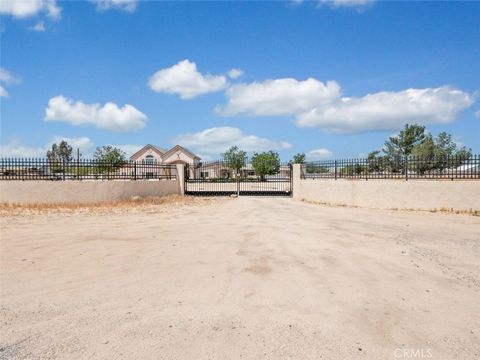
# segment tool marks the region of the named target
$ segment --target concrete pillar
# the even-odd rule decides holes
[[[176,164],[177,172],[177,178],[179,189],[179,194],[181,195],[185,195],[185,165],[183,164]]]
[[[299,193],[299,189],[301,178],[301,164],[293,164],[292,167],[292,186],[293,198],[298,198]]]

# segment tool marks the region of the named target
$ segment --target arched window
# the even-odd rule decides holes
[[[148,164],[154,164],[155,162],[154,156],[152,155],[147,155],[145,158],[145,163]]]

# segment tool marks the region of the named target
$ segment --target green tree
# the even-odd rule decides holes
[[[451,135],[445,132],[440,132],[442,133],[439,133],[435,140],[436,149],[435,150],[435,155],[438,156],[454,156],[458,150],[458,147],[455,141],[453,140]]]
[[[443,171],[445,168],[452,167],[456,167],[460,165],[466,160],[471,157],[471,150],[463,146],[459,147],[453,139],[451,135],[445,132],[441,132],[435,139],[429,133],[421,144],[416,145],[412,151],[412,155],[414,156],[414,171],[422,174],[428,171],[435,170]]]
[[[392,155],[407,156],[411,154],[414,148],[422,143],[425,139],[427,135],[425,133],[425,126],[414,124],[412,125],[406,124],[403,130],[396,136],[390,137],[385,143],[384,152],[387,156]]]
[[[272,151],[267,151],[269,152],[256,153],[255,152],[251,160],[252,166],[256,174],[260,176],[261,181],[265,181],[265,175],[274,175],[278,173],[280,169],[280,162],[279,153]]]
[[[455,160],[462,161],[467,159],[471,157],[472,155],[471,149],[464,146],[459,147],[457,143],[453,140],[451,135],[445,132],[441,132],[435,139],[435,156],[441,158],[441,157],[445,158],[448,157],[455,158]]]
[[[405,170],[404,161],[406,157],[412,154],[413,149],[421,144],[425,141],[427,135],[425,133],[425,127],[420,125],[414,124],[412,125],[406,124],[403,130],[396,136],[390,137],[385,143],[383,150],[385,155],[386,165],[394,172],[401,172]]]
[[[368,164],[367,167],[367,171],[371,173],[379,173],[385,170],[386,166],[386,160],[384,156],[380,155],[382,153],[381,152],[377,150],[369,153],[367,159]]]
[[[96,163],[96,168],[98,173],[110,173],[114,172],[123,166],[126,162],[126,154],[120,149],[110,145],[106,145],[108,146],[97,147],[93,157]]]
[[[47,151],[46,155],[48,160],[51,162],[65,162],[67,163],[71,161],[73,157],[72,156],[73,149],[72,148],[66,141],[62,140],[59,144],[54,143],[53,145],[52,143],[51,149]]]
[[[413,157],[413,162],[410,163],[411,170],[420,174],[424,174],[426,172],[436,168],[435,159],[436,149],[436,145],[434,140],[429,133],[421,144],[416,145],[413,149],[411,154]]]
[[[73,149],[66,141],[62,140],[59,144],[52,144],[51,149],[47,151],[46,156],[50,165],[51,170],[55,173],[65,172],[64,165],[68,164],[72,159],[72,155]]]
[[[409,170],[421,174],[431,171],[442,171],[447,168],[458,167],[472,156],[471,150],[463,146],[459,147],[450,134],[443,132],[439,133],[435,139],[431,134],[426,132],[424,126],[407,124],[405,127],[397,136],[391,137],[386,141],[382,151],[383,155],[378,151],[371,152],[368,156],[368,172],[381,172],[386,170],[394,172],[404,172],[406,167],[405,164],[405,158],[410,156],[409,166]]]
[[[341,175],[346,176],[351,176],[358,175],[362,174],[365,170],[365,168],[363,165],[359,164],[350,164],[341,168],[340,173]]]
[[[289,161],[289,164],[302,164],[304,163],[306,158],[305,153],[298,153],[293,156],[292,160]]]
[[[245,166],[246,162],[246,152],[241,150],[236,146],[232,146],[223,154],[223,158],[226,166],[231,169],[234,170],[236,175],[240,174],[242,168]]]
[[[307,164],[306,169],[306,173],[313,174],[322,174],[329,173],[329,169],[325,166],[312,164]]]

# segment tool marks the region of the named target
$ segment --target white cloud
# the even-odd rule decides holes
[[[54,143],[59,143],[64,139],[73,149],[73,157],[76,158],[77,152],[77,147],[80,151],[82,159],[91,159],[95,150],[95,144],[89,137],[74,137],[54,136],[45,146],[35,147],[25,145],[17,140],[12,141],[5,145],[0,145],[0,157],[38,158],[46,158],[46,152],[51,149],[51,145]],[[110,144],[125,152],[128,158],[143,147],[143,145],[124,144],[118,145]]]
[[[196,155],[203,161],[212,161],[217,159],[218,155],[217,156],[213,156],[210,154],[201,154],[197,153]]]
[[[93,141],[87,137],[80,137],[74,138],[59,136],[55,136],[47,147],[47,149],[51,149],[51,144],[56,143],[60,143],[61,141],[65,141],[72,146],[74,154],[73,154],[76,158],[76,150],[79,149],[81,154],[83,158],[91,157],[93,155],[94,145]]]
[[[468,93],[446,86],[437,88],[415,89],[409,89],[397,92],[381,92],[367,95],[361,98],[343,98],[336,102],[322,107],[316,107],[305,113],[298,116],[296,123],[301,127],[315,127],[334,132],[356,132],[382,130],[386,131],[399,129],[406,123],[417,123],[426,125],[434,123],[449,123],[455,120],[459,113],[473,103],[473,99]]]
[[[281,141],[276,141],[251,135],[244,134],[240,129],[232,127],[214,127],[195,133],[190,133],[178,135],[174,140],[175,143],[198,150],[198,152],[207,154],[220,154],[232,146],[239,146],[242,150],[249,151],[281,150],[292,148],[289,143]]]
[[[320,0],[318,1],[320,5],[326,5],[334,9],[337,8],[364,8],[368,6],[373,4],[376,0]]]
[[[475,117],[479,118],[480,120],[480,110],[479,110],[475,112]]]
[[[197,71],[197,67],[195,63],[188,60],[181,61],[172,67],[159,70],[149,79],[149,85],[152,90],[159,92],[178,95],[183,99],[191,99],[197,96],[204,94],[221,90],[225,88],[227,84],[225,76],[219,75],[203,74]]]
[[[406,123],[417,123],[427,125],[435,123],[452,123],[462,111],[473,104],[475,96],[449,86],[444,86],[436,88],[414,89],[408,89],[396,92],[389,92],[385,91],[371,94],[361,97],[342,97],[341,86],[335,81],[329,81],[325,83],[313,78],[302,81],[291,78],[283,78],[250,83],[234,85],[227,89],[226,94],[228,101],[226,105],[216,107],[216,113],[227,116],[241,115],[264,116],[295,116],[297,126],[302,127],[319,128],[326,131],[337,132],[390,131],[400,129]]]
[[[9,72],[3,68],[0,68],[0,83],[9,84],[16,84],[20,82],[21,80],[17,77],[14,76]],[[8,92],[3,85],[0,85],[0,97],[9,97],[9,93]]]
[[[8,84],[13,82],[15,78],[6,70],[2,68],[0,68],[0,81]]]
[[[285,78],[281,79],[267,80],[260,83],[240,84],[231,87],[227,90],[228,104],[223,108],[217,106],[217,112],[226,115],[241,115],[239,114],[262,116],[287,115],[294,115],[321,105],[332,102],[340,96],[340,86],[334,81],[328,81],[326,84],[313,78],[302,81],[291,78]]]
[[[34,26],[30,27],[29,26],[29,30],[37,32],[45,32],[46,30],[45,24],[44,21],[38,21]]]
[[[4,87],[0,85],[0,97],[9,97],[9,93],[6,91]]]
[[[44,146],[34,147],[23,144],[17,140],[12,141],[5,145],[0,145],[0,157],[13,157],[36,158],[42,158],[46,157],[46,152],[50,149],[52,144],[61,142],[63,140],[67,141],[72,147],[74,151],[74,155],[76,155],[76,149],[79,148],[83,157],[91,156],[94,145],[92,141],[87,137],[72,138],[59,136],[54,136],[51,141]]]
[[[0,157],[12,158],[21,157],[34,158],[41,157],[45,157],[46,153],[46,147],[34,147],[26,146],[16,142],[12,142],[5,145],[0,145]]]
[[[37,14],[43,13],[47,14],[50,18],[56,19],[60,18],[61,8],[57,5],[56,0],[2,0],[0,3],[0,14],[4,14],[13,16],[17,18],[24,18],[39,15]]]
[[[8,84],[12,84],[19,83],[20,81],[20,79],[9,72],[3,68],[0,68],[0,82],[2,82]]]
[[[306,159],[310,161],[320,160],[325,159],[331,158],[333,157],[333,153],[329,150],[325,148],[318,148],[320,149],[315,149],[307,152],[306,155]]]
[[[132,156],[135,153],[143,147],[144,145],[125,144],[121,144],[119,145],[111,145],[115,147],[116,147],[125,152],[128,157]]]
[[[128,12],[134,12],[136,9],[138,5],[139,0],[91,0],[91,2],[95,4],[98,10],[103,11],[109,10],[112,9],[117,9],[122,10]]]
[[[127,104],[121,107],[112,102],[108,102],[102,106],[98,103],[90,104],[86,104],[80,101],[75,101],[68,99],[61,95],[50,98],[45,114],[45,121],[63,121],[76,126],[90,124],[102,129],[117,132],[132,132],[143,128],[148,120],[147,116],[131,105]]]
[[[240,69],[236,68],[232,68],[228,73],[228,76],[232,79],[236,79],[242,76],[245,73]]]

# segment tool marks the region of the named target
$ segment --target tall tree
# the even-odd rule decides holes
[[[304,163],[306,158],[305,153],[298,153],[294,155],[292,159],[289,163],[292,164],[302,164]]]
[[[108,146],[97,147],[93,157],[97,163],[96,167],[99,173],[108,173],[113,172],[120,168],[125,164],[126,160],[126,154],[120,149],[110,145],[106,145]]]
[[[409,170],[423,174],[428,171],[435,170],[443,171],[446,168],[459,166],[472,156],[471,150],[463,146],[459,146],[447,132],[441,132],[435,139],[431,134],[426,132],[424,126],[407,124],[403,130],[397,136],[389,138],[385,143],[382,156],[379,151],[372,151],[368,156],[368,170],[371,172],[381,172],[387,169],[394,172],[406,171],[405,157],[411,155],[415,157],[414,161],[409,163],[410,168]]]
[[[394,157],[399,156],[407,156],[411,154],[415,146],[419,145],[424,141],[426,137],[425,130],[425,126],[414,124],[412,125],[406,124],[403,130],[396,136],[390,137],[385,143],[383,151],[386,155]]]
[[[381,155],[380,156],[381,152],[377,150],[369,153],[367,158],[367,162],[368,164],[367,168],[369,172],[381,172],[385,170],[385,157]]]
[[[414,124],[412,125],[406,124],[403,130],[396,136],[390,137],[385,143],[383,150],[384,154],[385,165],[390,168],[391,171],[396,172],[405,172],[405,157],[411,155],[414,148],[424,142],[426,137],[425,131],[425,127],[420,125]]]
[[[416,157],[415,164],[415,170],[421,173],[434,169],[442,171],[448,167],[455,167],[461,165],[463,161],[471,157],[471,150],[463,146],[459,147],[450,134],[442,131],[435,139],[429,133],[421,144],[415,146],[411,153]]]
[[[72,156],[73,149],[66,141],[62,140],[59,144],[52,144],[51,149],[47,151],[46,155],[49,162],[54,163],[67,163],[71,161],[73,157]]]
[[[265,181],[265,175],[274,175],[278,173],[280,168],[280,162],[279,153],[272,151],[267,151],[269,152],[255,153],[254,154],[251,161],[253,169],[254,169],[255,173],[261,177],[261,181]]]
[[[245,166],[246,162],[246,152],[242,150],[241,150],[236,146],[232,146],[223,154],[223,158],[226,166],[231,169],[235,171],[236,175],[238,175],[241,171],[241,169]]]
[[[454,157],[458,159],[463,160],[470,158],[472,154],[471,149],[464,146],[460,146],[453,140],[452,135],[445,132],[440,132],[434,141],[436,146],[435,151],[435,157]]]

